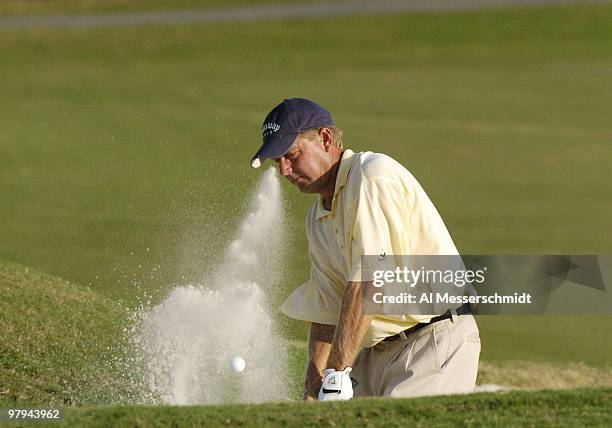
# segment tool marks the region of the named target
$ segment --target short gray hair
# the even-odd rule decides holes
[[[332,144],[342,151],[343,145],[342,139],[343,133],[342,129],[335,126],[324,126],[331,131],[332,140]],[[300,133],[305,138],[310,141],[314,140],[320,129],[324,127],[320,127],[318,128],[313,128],[305,130]]]

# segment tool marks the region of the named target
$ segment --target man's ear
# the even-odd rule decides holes
[[[319,131],[319,135],[321,136],[324,148],[326,152],[329,152],[330,148],[333,144],[331,131],[327,128],[321,128]]]

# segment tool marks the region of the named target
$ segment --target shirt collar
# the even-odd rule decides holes
[[[352,150],[346,149],[343,153],[340,162],[335,184],[334,196],[332,200],[331,211],[324,209],[322,197],[319,195],[317,203],[316,219],[319,219],[330,214],[335,211],[335,207],[337,200],[337,196],[340,191],[346,184],[349,172],[355,159],[357,158]]]

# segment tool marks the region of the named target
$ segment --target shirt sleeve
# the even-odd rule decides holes
[[[326,307],[323,303],[318,289],[311,281],[307,281],[295,290],[283,304],[280,311],[287,316],[294,319],[328,325],[337,325],[339,313],[339,309],[334,310],[333,308]]]
[[[393,270],[397,267],[394,255],[409,254],[409,201],[407,192],[400,181],[387,177],[380,177],[372,178],[364,177],[361,183],[355,217],[351,234],[351,267],[348,281],[359,282],[373,281],[376,270]]]
[[[286,300],[281,307],[281,312],[290,317],[295,319],[329,325],[337,325],[340,308],[342,291],[338,289],[337,285],[333,279],[328,277],[313,264],[310,273],[310,279],[295,290],[292,293]]]

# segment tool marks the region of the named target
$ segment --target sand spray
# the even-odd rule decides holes
[[[263,175],[250,203],[246,216],[241,224],[236,238],[231,242],[218,269],[198,283],[175,287],[163,302],[154,307],[144,308],[134,313],[128,339],[135,363],[129,382],[138,384],[139,394],[133,401],[151,404],[198,404],[259,402],[284,399],[287,395],[287,354],[286,345],[275,327],[267,297],[279,283],[281,276],[284,236],[280,183],[275,169],[270,168]],[[238,374],[229,367],[230,361],[237,356],[244,358],[247,367]]]

